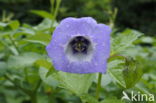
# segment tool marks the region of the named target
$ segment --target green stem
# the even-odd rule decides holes
[[[98,101],[99,97],[101,86],[102,74],[100,72],[98,75],[98,81],[96,91],[96,97]]]
[[[37,103],[37,97],[36,93],[33,93],[30,95],[31,103]]]
[[[51,12],[53,15],[54,9],[54,4],[55,0],[50,0],[51,6]]]
[[[42,82],[42,80],[40,79],[37,84],[35,88],[34,87],[34,92],[38,92],[37,91],[40,86]]]
[[[58,13],[58,10],[60,6],[61,0],[57,0],[56,3],[56,7],[54,13],[54,18],[53,19],[55,20]]]
[[[55,22],[55,20],[57,16],[59,7],[60,7],[61,1],[62,0],[56,0],[56,6],[55,11],[53,8],[54,11],[52,21],[51,28],[52,28]]]
[[[40,79],[37,84],[36,86],[30,95],[29,94],[31,101],[31,103],[38,103],[37,100],[37,91],[40,86],[42,82],[42,80]]]
[[[111,9],[110,12],[110,18],[109,23],[110,21],[110,26],[113,30],[115,22],[115,21],[118,11],[118,9],[116,8],[112,11]]]

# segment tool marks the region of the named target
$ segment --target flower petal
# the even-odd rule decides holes
[[[94,19],[90,17],[76,18],[69,17],[61,21],[60,25],[58,25],[53,34],[52,39],[50,43],[46,48],[47,51],[49,56],[52,60],[54,67],[58,70],[65,71],[63,72],[78,73],[89,73],[102,72],[102,73],[106,72],[106,70],[107,58],[109,57],[110,49],[110,37],[111,29],[107,26],[103,24],[97,24],[95,20]],[[91,41],[94,48],[93,52],[93,56],[91,60],[92,61],[72,61],[72,62],[68,59],[66,54],[65,49],[66,46],[73,37],[75,37],[76,36],[87,36]]]
[[[106,62],[107,64],[106,60],[104,61],[102,62],[104,63],[99,64],[101,65],[89,62],[82,62],[84,63],[80,62],[82,63],[74,62],[70,63],[64,67],[65,68],[61,71],[73,73],[78,73],[82,74],[87,73],[94,73],[98,72],[105,73],[106,71]]]
[[[95,54],[100,56],[100,58],[105,58],[105,59],[109,57],[110,53],[110,36],[111,30],[109,26],[102,24],[97,24],[96,28],[94,30],[93,35],[92,33],[93,37],[92,38],[93,42],[97,43],[96,44],[95,51],[96,49]]]

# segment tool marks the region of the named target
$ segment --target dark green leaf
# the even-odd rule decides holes
[[[126,85],[126,88],[130,88],[134,86],[140,79],[142,75],[142,68],[139,67],[139,66],[134,60],[130,59],[126,61],[125,70],[124,68],[123,74]]]
[[[99,102],[98,102],[96,98],[88,94],[84,94],[80,97],[83,102],[84,103],[101,103]]]
[[[0,62],[0,76],[3,76],[6,72],[7,68],[7,64],[4,62]]]
[[[109,98],[107,99],[106,97],[106,99],[100,102],[101,103],[124,103],[124,101],[122,101],[116,98]]]

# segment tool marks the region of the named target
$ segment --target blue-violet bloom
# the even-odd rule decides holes
[[[104,24],[98,24],[93,18],[89,17],[76,18],[68,17],[60,22],[60,23],[56,28],[53,33],[51,42],[50,43],[46,48],[47,51],[49,56],[52,60],[55,69],[66,72],[75,73],[94,73],[99,72],[104,73],[106,72],[107,60],[110,54],[110,35],[111,31],[110,27]]]

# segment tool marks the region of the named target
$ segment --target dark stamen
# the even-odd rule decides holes
[[[90,44],[90,41],[84,37],[82,36],[78,36],[76,37],[69,43],[72,49],[72,51],[74,54],[77,53],[82,53],[87,54],[88,48]]]

